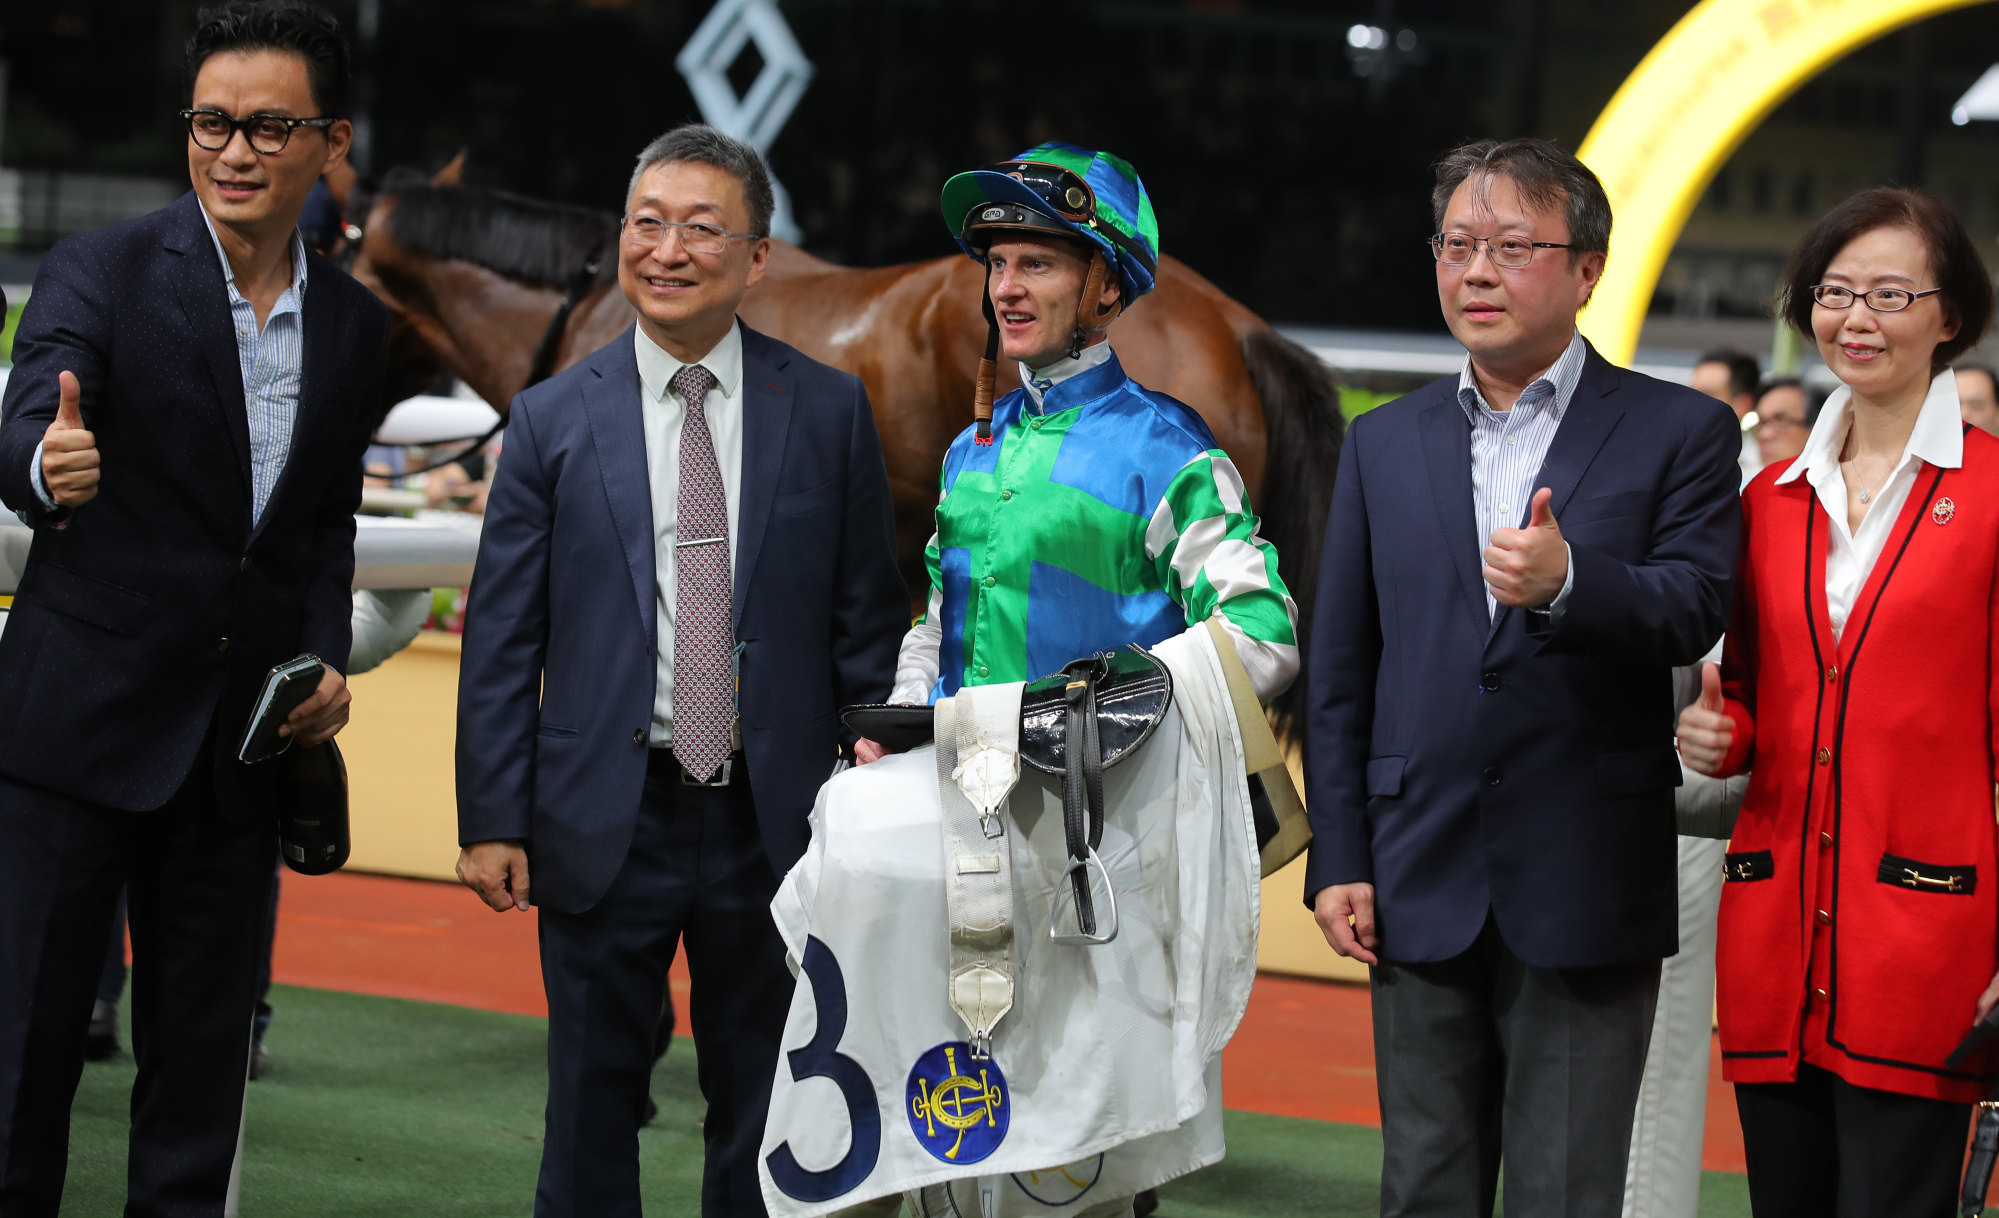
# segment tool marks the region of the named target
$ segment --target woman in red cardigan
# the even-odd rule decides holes
[[[1764,470],[1745,491],[1736,604],[1720,677],[1707,665],[1703,698],[1680,717],[1680,751],[1690,767],[1715,776],[1754,770],[1726,860],[1718,955],[1720,1032],[1725,1077],[1735,1083],[1756,1218],[1951,1214],[1972,1102],[1984,1098],[1994,1062],[1948,1070],[1945,1056],[1999,998],[1999,875],[1995,873],[1995,748],[1999,741],[1999,439],[1962,426],[1950,362],[1980,339],[1993,316],[1994,293],[1975,246],[1951,212],[1922,191],[1881,188],[1854,195],[1821,219],[1794,253],[1783,284],[1783,318],[1811,337],[1842,386],[1828,399],[1800,457]]]

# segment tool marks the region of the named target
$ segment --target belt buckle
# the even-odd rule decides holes
[[[724,759],[716,777],[712,780],[705,781],[694,778],[684,764],[679,764],[679,781],[681,785],[696,787],[725,787],[730,785],[734,760],[733,755]]]

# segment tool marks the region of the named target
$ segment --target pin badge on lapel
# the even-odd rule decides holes
[[[1949,497],[1941,497],[1933,504],[1930,515],[1934,523],[1938,525],[1947,524],[1955,515],[1955,505]]]

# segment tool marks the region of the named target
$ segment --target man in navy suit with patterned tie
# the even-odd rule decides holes
[[[536,1218],[637,1218],[640,1210],[637,1140],[653,1059],[653,1038],[676,940],[685,942],[693,984],[692,1020],[707,1116],[701,1213],[708,1217],[764,1214],[755,1163],[793,983],[768,905],[782,876],[804,852],[812,803],[844,747],[838,707],[886,698],[910,602],[895,561],[889,481],[862,384],[740,324],[735,309],[765,268],[773,192],[757,152],[707,126],[686,125],[659,138],[640,155],[621,224],[618,280],[640,314],[634,330],[513,402],[507,448],[491,491],[465,626],[458,735],[461,878],[498,911],[537,905],[549,1015],[549,1095]]]
[[[1503,1160],[1508,1218],[1615,1218],[1622,1208],[1626,1155],[1663,958],[1677,950],[1673,667],[1699,659],[1725,627],[1736,557],[1738,427],[1722,402],[1609,364],[1577,333],[1576,320],[1604,269],[1612,216],[1601,184],[1587,167],[1546,140],[1467,144],[1438,163],[1432,250],[1444,319],[1468,353],[1463,371],[1357,419],[1344,447],[1328,524],[1308,668],[1307,768],[1313,839],[1305,894],[1334,950],[1369,964],[1384,1145],[1383,1216],[1491,1214]]]
[[[295,226],[312,184],[343,161],[349,142],[347,48],[334,20],[304,5],[264,1],[205,11],[186,48],[192,95],[183,122],[193,192],[150,216],[60,242],[46,257],[21,320],[0,425],[0,498],[36,530],[0,655],[0,1218],[54,1218],[63,1192],[70,1107],[118,890],[129,887],[137,1077],[133,1092],[127,1216],[222,1215],[236,1147],[277,849],[277,762],[243,765],[235,753],[267,670],[306,651],[325,662],[322,685],[291,723],[295,745],[316,746],[346,723],[354,528],[364,451],[379,402],[387,316],[378,300],[301,242]]]

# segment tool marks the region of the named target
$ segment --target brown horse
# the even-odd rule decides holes
[[[370,201],[352,271],[391,307],[402,349],[417,341],[502,413],[524,384],[566,293],[576,302],[553,336],[556,371],[610,342],[633,323],[635,312],[616,286],[616,224],[611,215],[409,176],[392,176]],[[874,409],[894,494],[900,560],[919,597],[942,459],[951,440],[971,422],[972,381],[985,338],[979,263],[960,256],[883,268],[844,268],[775,241],[766,275],[742,303],[746,323],[863,380]],[[1344,427],[1331,370],[1184,264],[1168,256],[1160,261],[1157,288],[1112,324],[1111,342],[1134,378],[1195,408],[1242,472],[1306,624],[1315,583],[1319,546]],[[1016,373],[1003,368],[1000,393],[1014,387]],[[422,359],[400,350],[402,363],[421,368]]]

